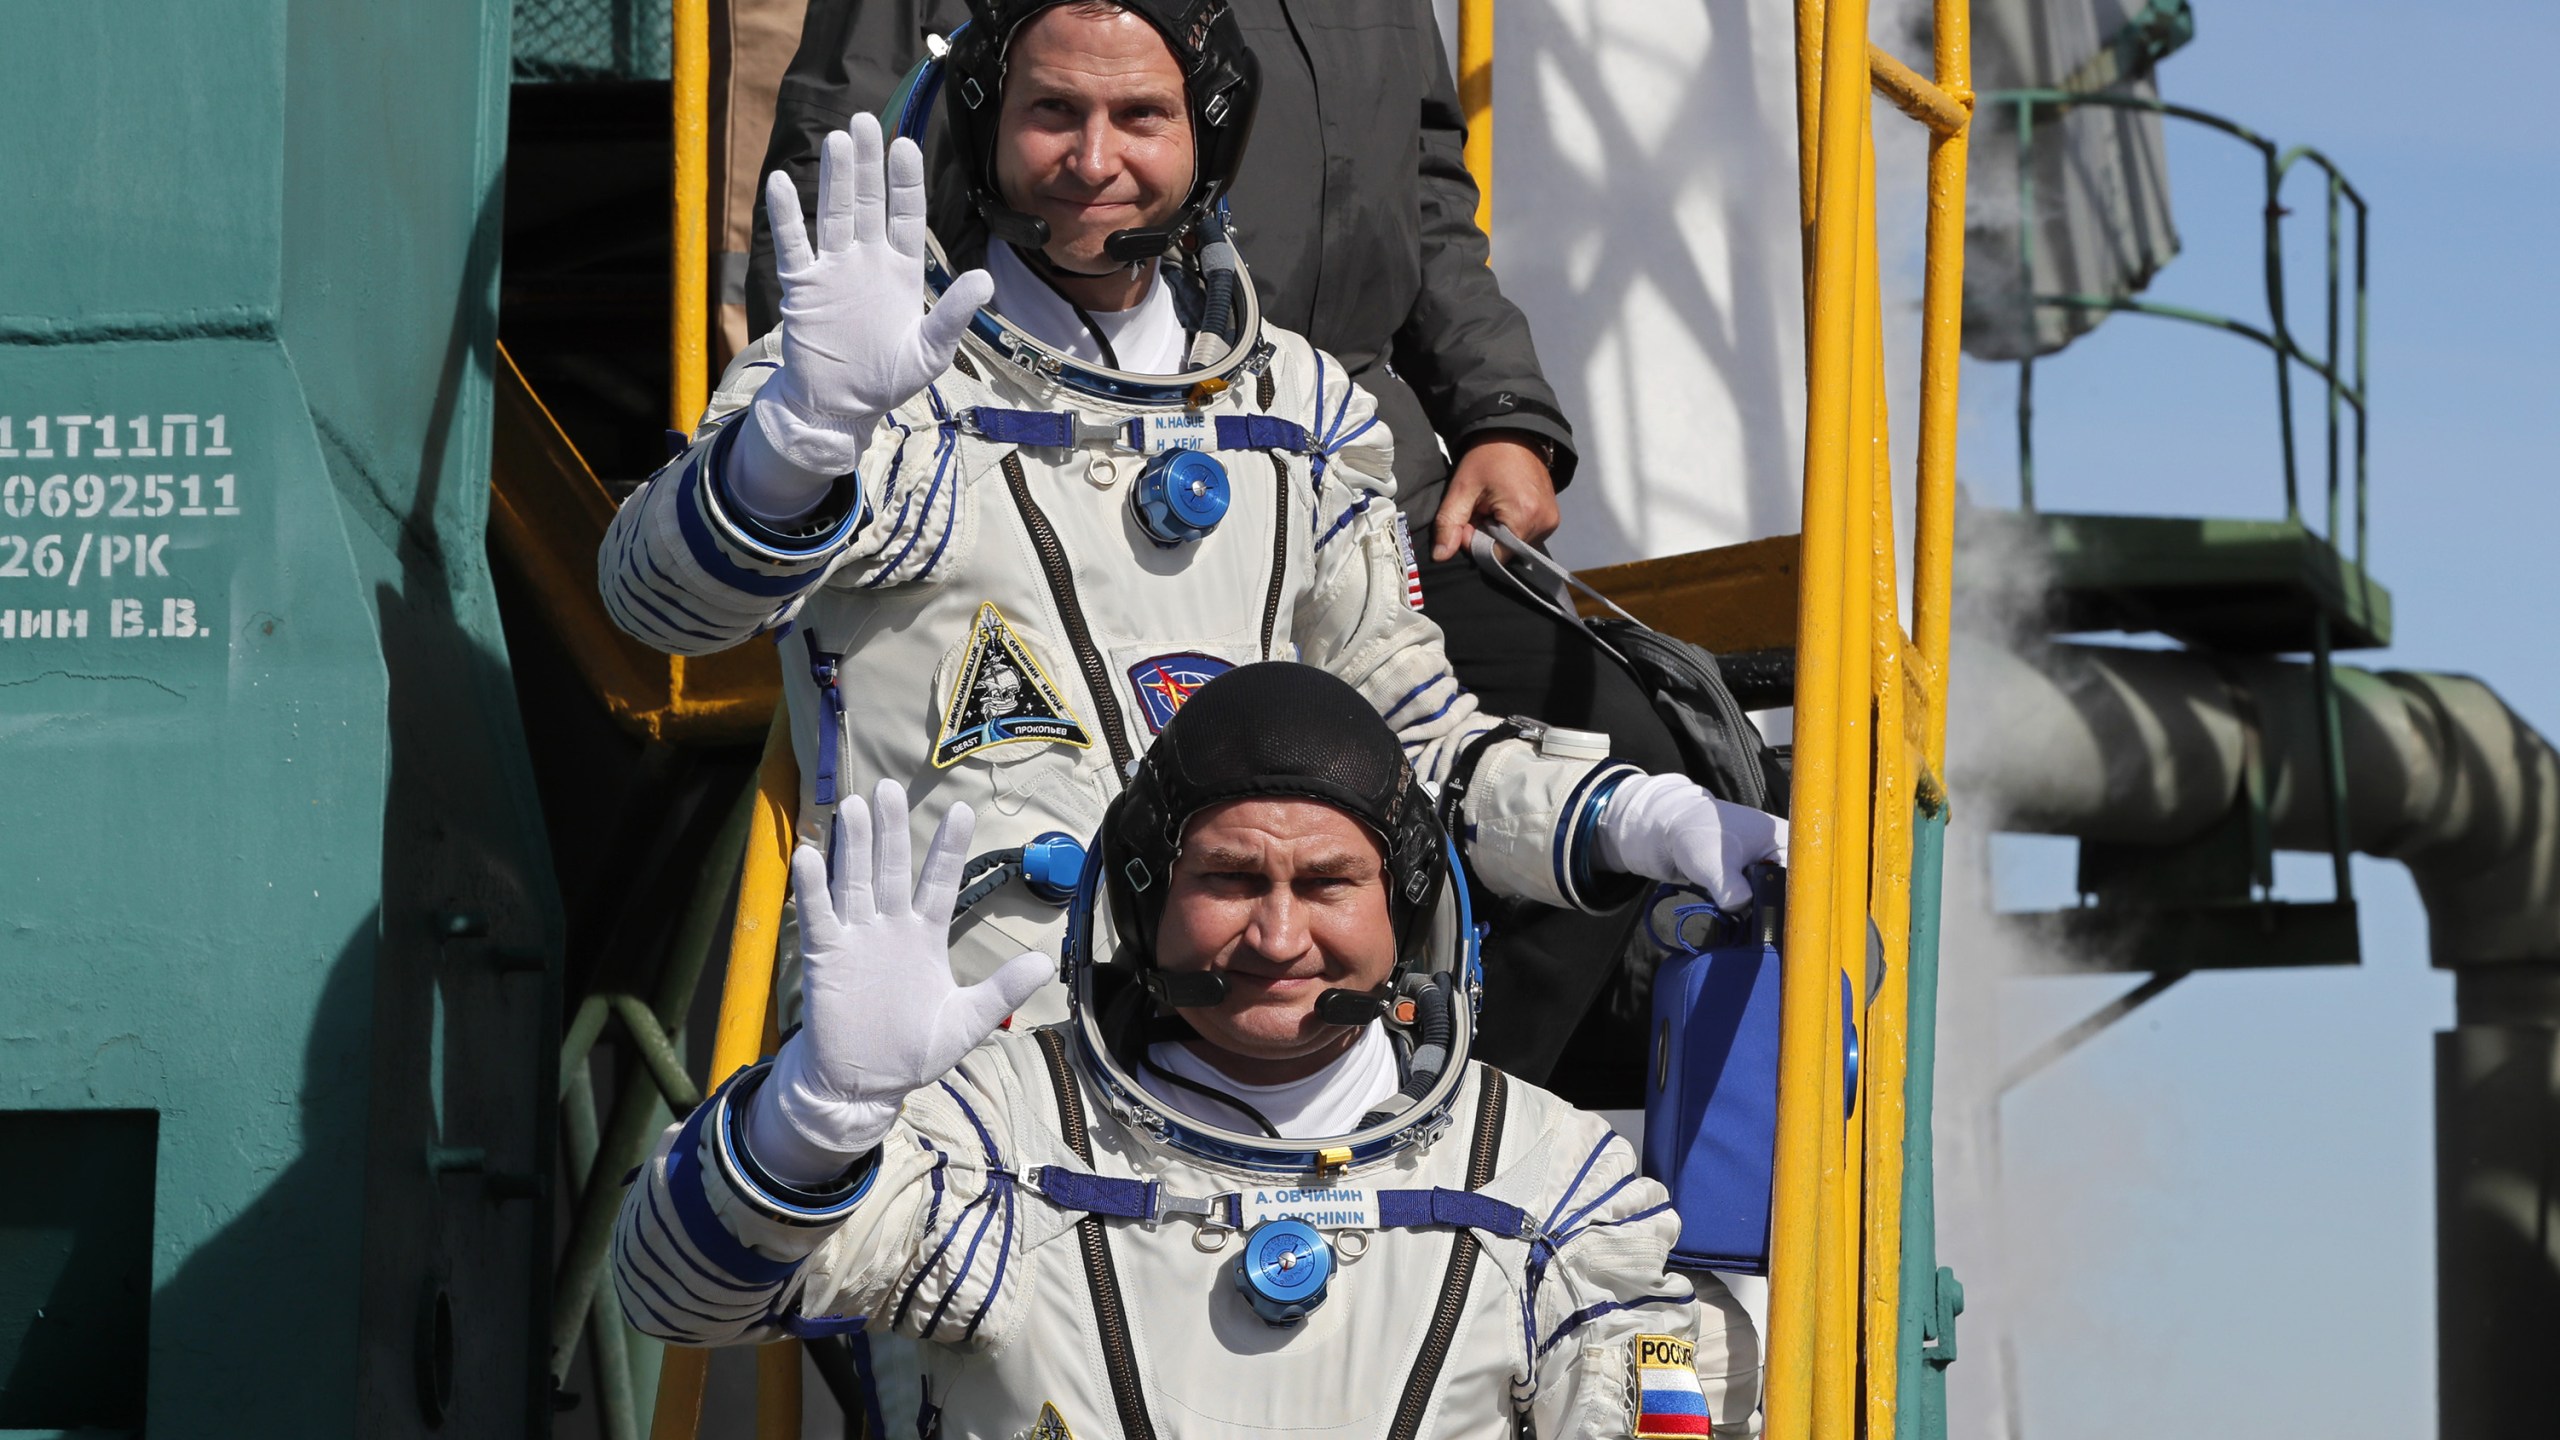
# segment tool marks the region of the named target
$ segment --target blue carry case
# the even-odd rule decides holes
[[[1669,936],[1655,930],[1655,941],[1669,952],[1654,979],[1643,1159],[1645,1172],[1667,1186],[1683,1228],[1671,1258],[1674,1267],[1766,1274],[1776,1138],[1784,871],[1765,863],[1750,870],[1756,903],[1739,918],[1703,901],[1673,908]],[[1845,1070],[1854,1077],[1857,1062],[1854,1024],[1846,1030]],[[1843,976],[1843,1007],[1854,1017],[1854,993]],[[1844,1076],[1848,1097],[1854,1097],[1854,1081]]]

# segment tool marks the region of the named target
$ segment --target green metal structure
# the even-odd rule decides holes
[[[2113,629],[2168,635],[2184,653],[2058,644],[2015,665],[2072,693],[2070,721],[2103,738],[2104,769],[2228,806],[2200,829],[2126,831],[2116,815],[2040,813],[2025,828],[2080,835],[2080,907],[2023,918],[2059,969],[2148,971],[2150,977],[2008,1067],[1994,1093],[2004,1093],[2190,974],[2211,969],[2354,963],[2361,957],[2348,859],[2354,846],[2407,863],[2429,912],[2431,961],[2453,974],[2454,1025],[2435,1037],[2437,1371],[2439,1433],[2464,1440],[2548,1435],[2550,1404],[2535,1380],[2560,1334],[2560,1279],[2549,1238],[2560,1203],[2550,1152],[2560,1097],[2560,762],[2549,742],[2474,677],[2337,669],[2334,651],[2390,644],[2392,599],[2367,573],[2366,200],[2327,157],[2187,106],[2068,88],[1985,92],[1980,115],[2031,135],[2079,105],[2143,111],[2207,127],[2256,151],[2263,180],[2263,322],[2121,296],[2033,293],[2007,300],[2052,310],[2146,314],[2219,330],[2262,347],[2274,362],[2284,501],[2280,520],[2200,520],[2040,512],[2036,507],[2032,357],[2021,362],[2017,417],[2022,509],[1968,515],[1974,535],[2050,574],[2047,634]],[[2306,166],[2321,172],[2325,247],[2319,348],[2306,346],[2289,321],[2282,230],[2286,181]],[[2325,499],[2316,528],[2304,504],[2293,385],[2302,373],[2322,387]],[[2272,894],[2276,834],[2330,853],[2336,891],[2329,901],[2282,901]],[[2236,741],[2232,766],[2187,772],[2170,730],[2209,717]],[[2009,798],[2030,797],[2049,774],[2017,775]],[[2033,215],[2033,174],[2021,160],[2022,212]],[[2022,224],[2020,254],[2031,258],[2035,227]]]
[[[2309,652],[2316,670],[2334,896],[2327,902],[2276,901],[2263,780],[2253,771],[2225,822],[2195,841],[2172,847],[2082,844],[2080,891],[2097,903],[2038,918],[2054,946],[2082,953],[2116,952],[2107,963],[2171,977],[2196,969],[2356,962],[2360,955],[2347,835],[2348,781],[2332,662],[2334,650],[2389,644],[2391,597],[2365,570],[2367,467],[2367,202],[2330,159],[2310,146],[2282,147],[2245,126],[2202,110],[2120,91],[2054,88],[1985,91],[1979,113],[2016,127],[2020,214],[2037,215],[2033,137],[2079,106],[2159,114],[2228,136],[2258,152],[2265,200],[2260,214],[2264,324],[2124,295],[2038,294],[2033,285],[2036,225],[2018,226],[2018,303],[2042,308],[2140,314],[2213,328],[2259,344],[2273,359],[2284,505],[2279,521],[2047,513],[2037,508],[2033,354],[2018,360],[2016,423],[2021,504],[2017,513],[1977,512],[1966,518],[1974,540],[2004,542],[2039,566],[2049,585],[2043,626],[2051,633],[2112,630],[2166,634],[2196,648],[2235,656]],[[2325,175],[2324,345],[2316,356],[2296,339],[2288,313],[2282,199],[2288,179],[2305,162]],[[2304,516],[2294,409],[2295,370],[2308,370],[2325,391],[2325,524],[2315,531]]]
[[[0,247],[0,733],[7,747],[0,1003],[0,1434],[309,1437],[539,1433],[551,1409],[540,1320],[548,1277],[559,912],[483,546],[509,52],[505,0],[386,6],[346,0],[138,0],[123,5],[16,7],[0,24],[12,79],[0,98],[0,186],[19,201]]]
[[[2327,537],[2334,548],[2341,534],[2341,407],[2353,409],[2355,563],[2361,568],[2365,552],[2367,310],[2366,306],[2367,202],[2329,158],[2310,146],[2283,148],[2234,121],[2199,109],[2128,94],[2061,90],[2007,90],[1986,92],[1979,101],[1986,115],[2009,117],[2020,134],[2018,184],[2022,213],[2035,214],[2034,171],[2026,162],[2038,124],[2078,106],[2143,111],[2189,122],[2229,136],[2259,152],[2263,178],[2263,273],[2268,322],[2262,327],[2212,312],[2119,296],[2034,293],[2031,280],[2020,289],[2032,304],[2048,308],[2139,313],[2220,329],[2262,345],[2274,358],[2278,417],[2283,455],[2286,520],[2302,522],[2292,400],[2293,368],[2301,365],[2323,381],[2326,394]],[[2287,309],[2282,233],[2284,185],[2295,166],[2307,161],[2326,174],[2325,348],[2319,358],[2307,353],[2293,335]],[[2018,407],[2021,507],[2034,510],[2033,357],[2021,362]],[[2345,282],[2344,229],[2348,206],[2353,208],[2353,331],[2351,341],[2342,335],[2342,291]],[[2032,276],[2034,226],[2020,230],[2020,277]],[[2352,379],[2346,371],[2346,344],[2352,347]]]
[[[1936,1029],[1945,833],[1948,815],[1943,795],[1924,795],[1915,809],[1908,992],[1908,1040],[1899,1295],[1896,1440],[1948,1440],[1947,1370],[1959,1357],[1957,1318],[1964,1309],[1963,1288],[1952,1269],[1937,1262],[1934,1140]]]

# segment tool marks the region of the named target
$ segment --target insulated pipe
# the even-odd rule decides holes
[[[2183,652],[2055,643],[2020,657],[1981,640],[1957,639],[1952,690],[1970,707],[1969,723],[1951,727],[1950,788],[1991,812],[2000,828],[2146,845],[2192,839],[2229,810],[2239,793],[2253,724],[2262,756],[2274,844],[2282,848],[2325,852],[2330,841],[2316,690],[2308,664]],[[2560,753],[2480,681],[2457,675],[2336,668],[2348,788],[2347,839],[2355,850],[2407,863],[2429,912],[2433,963],[2447,967],[2560,960]]]

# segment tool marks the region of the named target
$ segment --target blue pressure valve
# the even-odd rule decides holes
[[[1169,548],[1198,540],[1211,532],[1225,515],[1231,499],[1230,483],[1222,464],[1211,454],[1181,448],[1156,454],[1147,460],[1131,492],[1131,504],[1138,526],[1159,546]]]
[[[1065,904],[1074,897],[1086,860],[1085,847],[1074,836],[1054,831],[1041,834],[1022,846],[1022,879],[1035,896],[1051,904]]]
[[[1321,1305],[1336,1262],[1331,1246],[1319,1230],[1303,1221],[1284,1218],[1267,1221],[1248,1232],[1233,1267],[1234,1283],[1253,1311],[1270,1326],[1292,1325]]]

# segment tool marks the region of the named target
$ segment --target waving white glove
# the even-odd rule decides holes
[[[1629,778],[1612,795],[1597,832],[1598,856],[1605,869],[1693,885],[1722,907],[1737,913],[1751,903],[1752,893],[1742,871],[1760,860],[1787,861],[1787,821],[1760,810],[1719,800],[1682,775],[1662,774]]]
[[[1053,977],[1054,961],[1036,951],[1017,956],[984,981],[964,988],[955,984],[948,963],[948,930],[975,820],[968,805],[956,804],[940,824],[911,891],[909,804],[898,781],[881,780],[868,813],[858,803],[839,808],[837,861],[832,886],[818,850],[803,843],[792,857],[792,875],[804,956],[804,1024],[783,1047],[747,1115],[747,1148],[770,1174],[790,1184],[819,1184],[833,1177],[887,1135],[906,1096],[940,1078]]]
[[[923,309],[927,203],[921,152],[904,136],[889,144],[884,167],[881,129],[867,113],[823,140],[814,250],[804,227],[796,186],[778,170],[767,179],[766,196],[781,288],[781,368],[757,393],[750,427],[733,456],[732,489],[748,509],[769,520],[793,519],[816,505],[834,478],[853,470],[879,418],[913,397],[951,366],[959,341],[975,312],[993,296],[993,280],[981,269],[958,276],[930,312]]]

